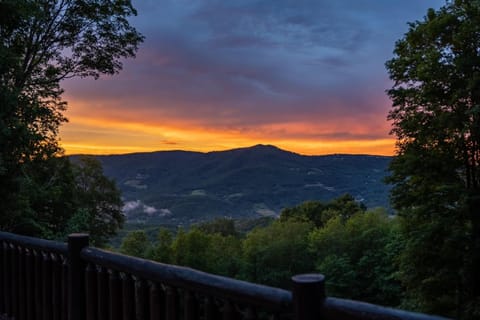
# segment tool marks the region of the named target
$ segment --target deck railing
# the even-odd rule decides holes
[[[331,320],[335,319],[354,320],[379,319],[390,320],[439,320],[444,318],[382,307],[361,302],[325,297],[324,276],[317,274],[292,276],[292,291],[265,286],[214,275],[184,267],[163,264],[89,247],[87,234],[71,234],[66,244],[0,232],[0,318],[27,320],[107,320],[206,319],[247,319],[299,319]]]

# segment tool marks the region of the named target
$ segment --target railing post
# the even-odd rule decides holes
[[[321,312],[323,303],[326,297],[324,282],[324,276],[320,274],[304,274],[300,275],[292,276],[292,291],[294,318],[296,320],[319,320],[321,317]]]
[[[89,238],[87,234],[72,234],[68,236],[68,279],[69,305],[68,320],[84,320],[86,315],[85,296],[85,273],[86,263],[81,259],[80,254],[81,250],[89,245]]]

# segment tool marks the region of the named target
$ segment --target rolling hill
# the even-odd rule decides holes
[[[125,211],[130,221],[160,223],[188,224],[220,216],[239,218],[277,215],[283,207],[293,206],[307,200],[328,200],[348,192],[369,207],[388,207],[388,196],[389,188],[383,182],[390,157],[361,155],[345,155],[305,156],[282,150],[276,147],[267,145],[258,145],[253,147],[206,153],[179,151],[170,151],[104,156],[97,157],[102,163],[106,175],[116,180],[125,200]]]

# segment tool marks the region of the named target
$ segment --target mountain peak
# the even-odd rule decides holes
[[[237,151],[252,152],[271,153],[288,153],[293,154],[295,153],[285,150],[284,150],[276,146],[268,144],[259,144],[248,147],[240,148],[239,148],[228,150],[226,151]]]
[[[267,150],[284,151],[286,151],[281,149],[276,146],[268,144],[258,144],[248,148],[250,149]]]

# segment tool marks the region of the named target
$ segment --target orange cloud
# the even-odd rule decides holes
[[[392,155],[394,140],[390,138],[369,138],[367,129],[359,125],[355,127],[347,124],[327,123],[321,125],[306,123],[284,123],[261,125],[256,127],[236,128],[211,128],[199,125],[195,126],[188,122],[177,119],[155,123],[152,119],[141,121],[140,117],[131,121],[102,116],[88,117],[78,112],[76,116],[71,117],[71,122],[64,125],[61,131],[61,144],[68,154],[84,153],[89,154],[116,154],[176,149],[206,152],[217,150],[223,150],[260,144],[272,144],[284,149],[303,154],[312,155],[340,153]],[[338,137],[334,133],[346,124],[349,128],[349,133],[342,137]]]

